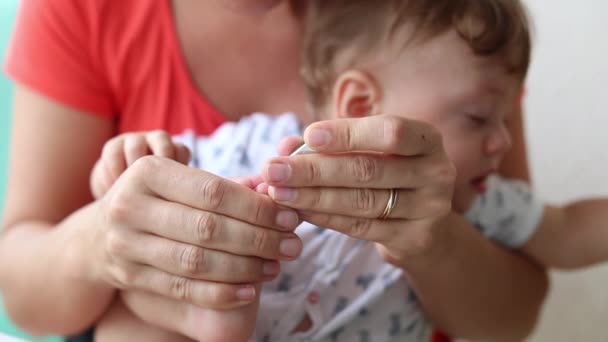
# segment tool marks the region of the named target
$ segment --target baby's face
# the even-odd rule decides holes
[[[449,32],[422,44],[406,48],[396,60],[376,67],[372,72],[378,77],[378,82],[382,92],[379,109],[384,114],[399,115],[427,122],[436,127],[443,134],[443,142],[448,155],[455,164],[458,172],[454,201],[454,208],[460,212],[466,212],[476,195],[485,191],[485,182],[488,175],[496,172],[504,154],[511,148],[511,137],[506,124],[515,110],[521,89],[521,81],[516,75],[508,74],[503,64],[494,58],[483,58],[475,56],[467,44],[454,32]]]

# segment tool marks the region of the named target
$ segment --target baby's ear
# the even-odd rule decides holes
[[[339,76],[334,86],[332,96],[332,111],[335,116],[341,118],[352,118],[368,116],[378,114],[381,94],[381,90],[376,82],[371,76],[364,72],[357,70],[348,70]]]

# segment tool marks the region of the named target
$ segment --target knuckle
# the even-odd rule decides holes
[[[122,143],[125,137],[119,136],[112,138],[106,142],[102,149],[101,155],[104,157],[110,157],[115,154],[119,151],[119,148]]]
[[[446,215],[450,213],[452,209],[452,204],[451,197],[445,200],[437,201],[435,212],[436,212],[438,216],[442,216]]]
[[[175,149],[174,145],[173,144],[168,137],[159,137],[156,141],[154,149],[154,153],[161,156],[167,157],[171,157],[174,155]]]
[[[398,151],[402,142],[402,140],[406,133],[407,129],[407,125],[406,121],[402,118],[397,116],[387,116],[384,125],[384,133],[386,141],[386,148],[388,152]]]
[[[185,301],[190,298],[190,282],[187,278],[181,277],[176,276],[171,279],[169,284],[170,288],[169,290],[172,297],[178,300]]]
[[[204,201],[209,209],[215,210],[220,208],[227,190],[225,183],[218,177],[210,177],[203,181],[201,185],[201,193]]]
[[[315,190],[301,191],[300,192],[305,194],[302,196],[298,196],[298,200],[301,206],[310,209],[321,208],[323,205],[323,196],[322,191],[324,190],[318,189],[313,189]]]
[[[116,139],[117,138],[112,138],[106,142],[102,148],[101,155],[102,158],[104,158],[110,154],[112,148],[114,143],[114,139]]]
[[[145,150],[147,146],[144,136],[143,136],[139,134],[133,134],[129,136],[128,136],[125,141],[125,150],[129,152],[140,152]]]
[[[421,166],[415,171],[429,179],[435,187],[443,188],[453,186],[457,177],[457,170],[455,164],[444,155],[437,158],[430,158],[425,166]]]
[[[321,173],[320,167],[317,163],[309,162],[306,165],[307,170],[307,174],[309,178],[308,181],[312,183],[313,184],[317,184],[321,181],[321,177],[322,171]]]
[[[266,251],[268,244],[269,238],[269,232],[265,229],[257,229],[252,236],[252,242],[251,240],[253,250],[255,254],[259,256],[267,254]]]
[[[125,253],[129,248],[130,246],[128,242],[121,233],[115,230],[111,230],[107,235],[106,240],[106,249],[110,256],[116,256],[125,255]]]
[[[347,150],[352,150],[356,149],[356,143],[354,135],[351,129],[351,127],[345,127],[347,128],[342,131],[342,138],[344,141],[344,146],[345,146]]]
[[[214,241],[216,239],[217,231],[217,219],[212,215],[208,213],[204,213],[197,216],[195,225],[197,238],[198,243],[202,246]]]
[[[364,238],[369,235],[369,231],[370,231],[372,225],[372,221],[368,219],[360,218],[356,218],[353,223],[352,225],[352,229],[351,231],[352,235],[358,238]]]
[[[174,154],[174,150],[175,152],[173,145],[169,142],[164,142],[159,148],[158,154],[161,156],[163,156],[169,158],[173,158]]]
[[[196,247],[188,247],[180,250],[178,253],[179,266],[183,273],[188,276],[192,276],[196,275],[204,270],[205,266],[204,257],[204,250],[200,248]]]
[[[378,174],[379,169],[379,165],[377,161],[373,159],[366,156],[358,155],[352,159],[352,171],[355,178],[358,182],[364,183],[368,183],[376,179]]]
[[[451,162],[446,162],[444,166],[439,169],[439,175],[441,180],[446,184],[451,185],[456,181],[457,175],[457,170],[455,164]]]
[[[151,155],[146,155],[136,160],[130,168],[135,176],[136,175],[139,177],[146,177],[157,172],[161,167],[162,161],[157,157]]]
[[[110,197],[107,205],[107,209],[106,213],[108,218],[110,222],[121,223],[127,221],[132,213],[130,197],[126,191],[118,191]]]
[[[370,189],[364,188],[354,189],[352,193],[353,195],[352,204],[353,202],[353,209],[367,213],[368,213],[374,210],[374,206],[376,202],[376,195],[374,191]]]
[[[252,211],[253,211],[254,215],[254,222],[259,223],[270,222],[268,221],[272,222],[272,220],[266,218],[267,214],[264,205],[260,202],[255,201],[257,202],[254,202],[254,207]]]

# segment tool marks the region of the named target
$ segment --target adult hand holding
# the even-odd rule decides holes
[[[99,225],[89,244],[92,252],[91,275],[123,291],[123,297],[135,313],[146,321],[174,330],[193,338],[212,340],[234,335],[234,319],[248,318],[249,328],[238,324],[248,337],[254,327],[256,306],[260,282],[271,279],[279,272],[279,260],[291,260],[300,253],[301,242],[292,231],[298,223],[298,216],[293,210],[280,207],[266,196],[253,191],[248,179],[233,181],[191,168],[166,158],[147,155],[134,162],[99,201]],[[157,315],[158,308],[171,312],[178,312],[189,318],[176,314],[175,319],[159,319],[167,315]],[[229,310],[248,306],[242,310]],[[148,299],[152,305],[145,304]]]
[[[281,156],[268,162],[262,175],[269,186],[269,194],[278,203],[300,210],[301,218],[314,224],[336,230],[356,238],[377,242],[381,255],[389,262],[403,266],[409,261],[420,260],[419,256],[430,256],[436,241],[441,232],[439,222],[450,212],[453,188],[456,173],[443,148],[441,135],[429,124],[396,116],[372,116],[363,118],[330,120],[314,123],[305,131],[304,142],[319,153],[291,157],[287,156],[302,140],[290,137],[281,144],[280,151]]]

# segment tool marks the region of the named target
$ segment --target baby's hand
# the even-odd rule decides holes
[[[102,197],[110,188],[124,171],[138,159],[147,155],[152,155],[165,157],[179,162],[183,164],[188,164],[190,160],[190,152],[186,146],[180,143],[173,142],[167,132],[160,130],[146,132],[130,133],[121,134],[106,142],[102,151],[102,155],[96,163],[90,178],[90,184],[92,193],[96,199]]]

